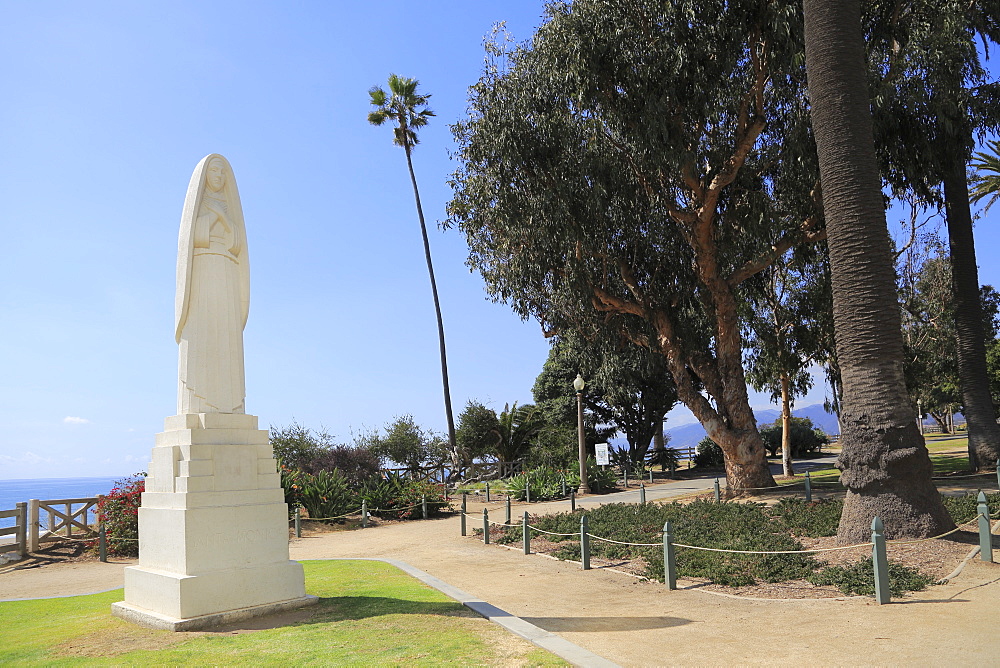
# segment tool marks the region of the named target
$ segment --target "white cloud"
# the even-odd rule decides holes
[[[14,457],[6,455],[0,455],[0,462],[4,462],[14,464],[23,464],[34,465],[54,462],[54,459],[50,457],[45,457],[29,451],[22,453],[22,455],[18,457]]]
[[[63,419],[63,423],[70,424],[89,424],[90,422],[87,418],[68,416]]]

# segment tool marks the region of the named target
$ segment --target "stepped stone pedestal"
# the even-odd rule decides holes
[[[178,631],[203,628],[318,602],[318,598],[305,595],[303,569],[299,563],[289,560],[287,508],[266,430],[257,430],[257,417],[239,413],[198,413],[167,417],[164,432],[157,434],[139,516],[139,564],[125,569],[125,601],[112,606],[115,615],[144,626]]]

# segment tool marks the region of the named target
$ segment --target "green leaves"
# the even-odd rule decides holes
[[[395,74],[390,74],[388,80],[389,93],[377,85],[369,89],[370,103],[378,109],[368,114],[368,120],[372,125],[379,126],[390,120],[398,125],[394,130],[394,143],[405,148],[410,148],[420,143],[415,130],[426,125],[430,117],[434,117],[435,113],[426,107],[430,95],[421,95],[416,92],[418,80],[401,77]]]

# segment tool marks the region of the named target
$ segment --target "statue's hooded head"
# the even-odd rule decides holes
[[[208,188],[214,192],[218,192],[225,186],[226,180],[226,165],[221,156],[213,156],[208,162],[205,169],[205,182]]]

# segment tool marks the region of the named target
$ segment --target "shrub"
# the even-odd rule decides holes
[[[289,514],[294,513],[294,508],[302,506],[302,494],[304,486],[304,477],[308,475],[297,469],[292,469],[282,463],[279,462],[279,468],[280,480],[284,493],[285,502],[288,507]]]
[[[660,466],[662,471],[668,470],[672,473],[678,468],[680,460],[680,455],[679,450],[671,447],[665,447],[661,449],[653,449],[647,453],[647,465],[651,468],[656,465]]]
[[[795,497],[780,499],[779,503],[769,509],[769,513],[796,536],[819,537],[832,536],[837,533],[840,518],[843,508],[843,499],[830,499],[807,503],[803,499]]]
[[[304,470],[310,473],[316,473],[322,470],[337,470],[342,473],[351,487],[356,488],[365,481],[379,475],[380,469],[379,458],[371,451],[366,448],[355,445],[342,445],[334,444],[316,451]]]
[[[810,418],[790,417],[790,439],[793,458],[818,453],[824,445],[829,444],[829,438],[821,429],[815,428]],[[760,434],[771,457],[776,456],[781,451],[783,426],[780,417],[772,423],[760,428]]]
[[[547,500],[561,497],[564,477],[566,481],[567,490],[579,485],[579,476],[575,475],[571,478],[562,471],[547,467],[539,467],[510,478],[506,481],[508,494],[517,499],[522,500],[526,498],[526,490],[530,489],[530,500]]]
[[[875,595],[873,562],[870,557],[847,567],[831,566],[806,578],[812,583],[818,585],[836,586],[842,593],[866,596]],[[888,561],[888,574],[890,593],[897,597],[907,591],[921,591],[934,582],[933,578],[897,562]]]
[[[428,517],[434,517],[439,515],[450,506],[446,500],[443,485],[424,481],[410,481],[395,473],[390,473],[383,478],[370,480],[360,490],[359,497],[367,501],[371,515],[396,519],[413,519],[422,518],[422,510],[421,499],[426,498],[428,506]]]
[[[960,497],[942,496],[942,501],[956,524],[963,524],[970,521],[977,516],[977,510],[978,506],[977,493],[970,493]],[[1000,493],[986,494],[987,504],[991,515],[995,515],[1000,508]]]
[[[138,510],[141,505],[141,497],[145,484],[145,473],[138,473],[130,477],[116,482],[111,490],[97,505],[98,521],[104,523],[107,540],[107,548],[110,555],[136,557],[139,549],[138,536]]]
[[[759,504],[720,503],[697,501],[686,505],[676,504],[663,505],[609,504],[586,512],[591,534],[618,541],[634,543],[660,543],[664,521],[671,521],[676,542],[705,547],[739,550],[779,551],[801,549],[801,545],[781,529]],[[738,586],[752,584],[758,580],[772,582],[803,577],[812,572],[818,563],[807,555],[751,555],[712,552],[679,548],[677,554],[678,573],[683,576],[708,578],[719,584]],[[648,564],[646,576],[663,581],[663,556],[661,546],[641,547],[595,541],[590,542],[592,556],[609,559],[640,558]],[[562,558],[578,558],[579,546],[571,546],[579,532],[581,511],[539,517],[531,523],[544,530],[571,536],[547,536],[552,542],[567,542],[555,554]],[[507,532],[509,541],[520,540],[521,527],[511,527]]]
[[[708,437],[704,437],[698,444],[694,462],[695,466],[705,468],[721,467],[724,463],[724,457],[720,446],[713,441]]]
[[[315,474],[308,474],[302,473],[300,478],[302,490],[300,496],[301,504],[306,510],[311,519],[330,521],[325,518],[337,518],[340,522],[340,516],[356,510],[355,496],[349,491],[345,477],[337,469],[330,471],[321,471]]]

